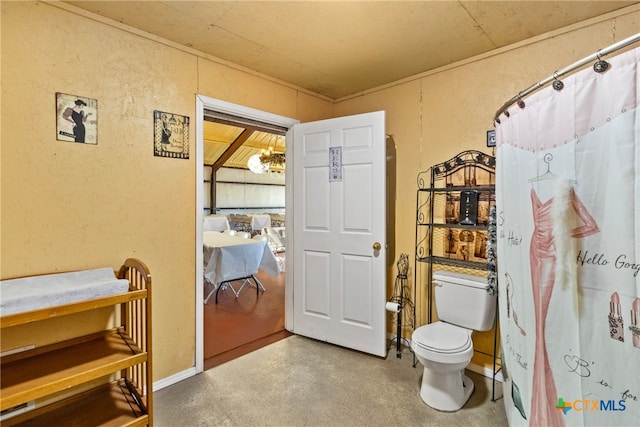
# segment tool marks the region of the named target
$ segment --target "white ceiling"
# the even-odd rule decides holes
[[[334,1],[110,1],[65,1],[70,4],[130,26],[333,99],[339,99],[471,57],[640,2],[634,1]]]

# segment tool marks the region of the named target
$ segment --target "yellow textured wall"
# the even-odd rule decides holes
[[[153,157],[153,110],[160,110],[189,116],[194,124],[196,93],[306,121],[386,109],[387,131],[395,139],[397,155],[396,258],[403,251],[413,259],[415,238],[415,194],[417,173],[464,150],[475,149],[485,150],[485,131],[491,128],[493,115],[506,99],[552,72],[607,45],[638,32],[640,11],[554,34],[546,38],[464,64],[421,76],[335,104],[284,85],[222,65],[196,53],[75,13],[71,9],[43,3],[2,1],[1,42],[1,215],[0,278],[104,266],[118,267],[127,256],[141,258],[152,271],[154,290],[154,377],[156,381],[194,366],[195,348],[195,159],[182,160]],[[97,99],[99,104],[98,145],[83,145],[55,140],[55,96],[58,91]],[[424,324],[423,296],[419,295],[419,322]],[[190,145],[195,146],[195,124],[191,128]],[[12,346],[3,338],[3,349]]]
[[[336,103],[335,114],[339,116],[383,109],[387,112],[386,131],[394,137],[397,154],[396,257],[402,252],[410,254],[410,275],[412,285],[414,271],[417,174],[434,164],[442,162],[465,150],[476,149],[492,155],[494,150],[486,147],[486,131],[493,128],[493,115],[504,103],[519,92],[568,65],[640,31],[640,12],[637,8],[628,8],[628,13],[611,19],[597,20],[565,29],[519,45],[419,76]],[[474,334],[474,346],[484,352],[491,352],[493,347],[493,332]],[[418,325],[426,324],[426,290],[419,288],[417,301]],[[491,361],[478,354],[474,359],[476,364],[489,366]]]
[[[298,119],[302,122],[324,119],[333,117],[333,103],[259,77],[253,74],[241,72],[230,72],[229,67],[201,58],[198,62],[198,93],[207,95],[222,100],[287,117]]]
[[[195,129],[195,94],[201,94],[303,120],[331,117],[332,104],[262,78],[215,63],[186,50],[174,47],[74,13],[74,9],[42,3],[3,1],[1,29],[2,65],[1,122],[1,231],[0,278],[109,266],[117,269],[126,257],[137,257],[147,264],[152,274],[154,302],[153,315],[154,377],[155,381],[195,366],[195,202],[196,198]],[[98,99],[98,145],[56,141],[56,91]],[[153,110],[159,110],[189,116],[192,122],[190,136],[191,156],[187,161],[153,156]],[[3,333],[2,349],[35,342],[51,342],[62,338],[62,330],[69,334],[81,331],[70,318],[62,328],[57,320],[49,329],[31,328]],[[99,326],[106,321],[103,315],[96,322]]]

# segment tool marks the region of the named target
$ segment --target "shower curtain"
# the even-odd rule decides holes
[[[515,106],[496,123],[497,155],[496,179],[499,301],[504,402],[510,425],[551,426],[640,426],[640,111],[637,106],[640,96],[640,47],[608,59],[609,69],[603,73],[585,69],[565,79],[561,90],[548,87],[525,99],[522,108]]]

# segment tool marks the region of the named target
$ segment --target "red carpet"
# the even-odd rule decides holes
[[[255,288],[246,286],[237,299],[230,289],[220,291],[217,305],[214,295],[204,307],[204,370],[208,369],[272,343],[292,335],[284,327],[284,273],[274,278],[260,270],[256,276],[266,287],[266,292],[260,291],[257,296]],[[205,295],[210,288],[205,287]],[[239,288],[239,282],[233,286]]]

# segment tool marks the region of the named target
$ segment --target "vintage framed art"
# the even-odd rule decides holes
[[[56,140],[97,145],[98,103],[96,99],[81,96],[62,93],[56,93]]]
[[[495,196],[487,192],[474,192],[447,193],[444,208],[444,213],[445,223],[450,224],[475,225],[488,225],[490,207],[495,204]],[[470,196],[468,199],[467,194]]]
[[[184,159],[189,159],[189,117],[171,113],[154,110],[154,156]]]
[[[466,261],[485,262],[487,259],[487,231],[481,230],[475,230],[448,228],[444,230],[444,256],[448,258],[457,259]]]

